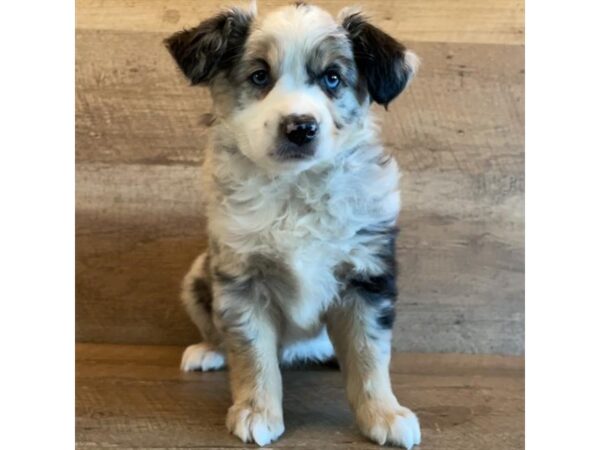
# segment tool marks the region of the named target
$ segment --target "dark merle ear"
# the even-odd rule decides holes
[[[341,24],[347,32],[352,43],[354,56],[359,72],[366,80],[369,93],[372,99],[385,107],[404,90],[416,72],[419,60],[417,56],[396,40],[378,28],[369,23],[360,12],[346,10],[340,13]]]
[[[171,36],[164,41],[166,46],[181,70],[193,85],[209,82],[219,70],[226,70],[232,66],[241,54],[248,35],[253,16],[252,12],[247,12],[240,9],[230,9],[200,23],[197,27],[187,30],[183,30]]]

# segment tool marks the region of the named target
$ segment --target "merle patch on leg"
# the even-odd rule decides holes
[[[347,285],[347,290],[352,291],[371,307],[377,310],[376,322],[378,326],[385,330],[392,329],[396,315],[394,306],[398,293],[396,284],[397,270],[395,255],[395,244],[397,232],[396,227],[385,230],[361,230],[362,234],[373,238],[379,245],[377,253],[382,269],[381,273],[375,274],[355,274],[350,276]]]

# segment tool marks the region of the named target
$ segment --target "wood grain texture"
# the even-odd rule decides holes
[[[226,372],[198,373],[180,373],[178,363],[182,348],[159,346],[123,346],[78,344],[76,372],[76,439],[78,448],[99,447],[138,448],[248,448],[225,431],[224,419],[230,400]],[[421,448],[431,450],[516,450],[524,448],[524,363],[522,358],[477,355],[433,354],[395,354],[392,359],[391,376],[394,389],[401,402],[415,411],[420,419],[423,436]],[[273,448],[342,449],[379,448],[362,437],[353,421],[345,396],[340,372],[334,369],[314,367],[283,371],[286,432]]]
[[[324,8],[333,14],[350,5],[359,5],[386,31],[406,40],[437,42],[524,44],[524,0],[463,0],[459,1],[439,0],[362,0],[356,3],[345,0],[316,0],[311,2]],[[211,16],[219,8],[235,5],[246,6],[249,2],[239,1],[155,0],[151,2],[140,0],[77,0],[77,29],[173,32],[181,28],[195,26],[201,19]],[[259,12],[294,3],[288,0],[258,0]]]
[[[192,260],[206,246],[200,202],[199,165],[210,133],[202,116],[211,110],[207,91],[186,85],[160,42],[168,33],[184,25],[183,18],[205,17],[217,2],[147,2],[135,1],[81,1],[77,3],[78,26],[76,38],[77,274],[77,340],[86,342],[189,344],[198,336],[177,301],[180,280]],[[494,45],[468,42],[498,42],[493,39],[475,40],[466,33],[456,44],[448,35],[433,43],[420,36],[408,43],[424,60],[415,83],[385,113],[380,109],[384,141],[403,167],[403,207],[398,253],[401,266],[399,311],[394,344],[397,350],[502,353],[518,354],[523,352],[524,241],[524,98],[524,48],[520,45]],[[471,14],[488,14],[495,18],[482,20],[482,27],[497,27],[505,34],[521,23],[506,12],[523,4],[510,2],[431,2],[406,3],[420,20],[442,20],[448,29],[458,29],[449,12],[472,8]],[[378,15],[387,15],[393,2],[371,1],[364,4]],[[400,21],[391,33],[402,38]],[[333,8],[335,2],[323,2]]]

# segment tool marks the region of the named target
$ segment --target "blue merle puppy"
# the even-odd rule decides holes
[[[298,3],[260,17],[255,10],[228,9],[190,29],[179,32],[165,40],[170,53],[191,84],[208,86],[213,100],[215,121],[212,139],[202,168],[210,248],[196,259],[183,282],[183,303],[201,333],[203,341],[184,350],[182,370],[212,370],[229,366],[233,401],[226,418],[227,428],[245,442],[266,445],[283,435],[281,364],[310,360],[323,361],[335,356],[340,363],[350,403],[361,431],[375,442],[410,448],[420,442],[419,421],[413,412],[399,404],[391,388],[389,368],[396,293],[394,243],[400,205],[398,165],[379,143],[379,131],[370,105],[374,102],[386,106],[403,91],[417,70],[418,58],[400,43],[370,23],[358,10],[345,9],[335,18],[316,6]]]

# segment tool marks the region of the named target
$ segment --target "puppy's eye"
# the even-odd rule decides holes
[[[331,90],[335,90],[340,84],[341,80],[339,73],[333,70],[328,70],[323,76],[322,80],[325,87]]]
[[[250,81],[255,85],[259,87],[263,87],[267,85],[270,81],[268,72],[265,70],[258,70],[253,73],[250,77]]]

